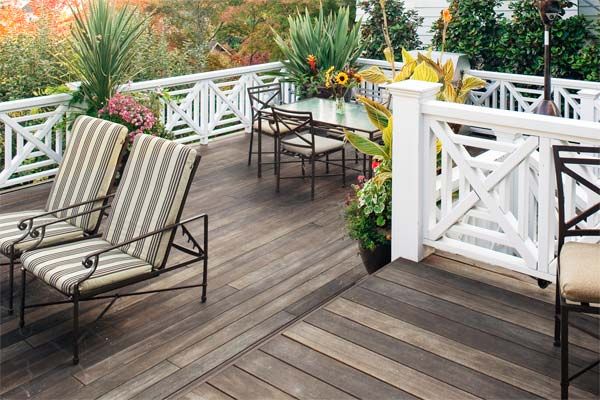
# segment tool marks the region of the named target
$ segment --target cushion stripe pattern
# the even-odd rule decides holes
[[[18,223],[23,219],[44,213],[44,210],[32,210],[30,211],[0,214],[0,251],[8,257],[12,242],[22,237],[25,232],[18,229]],[[83,236],[83,230],[66,222],[60,222],[53,225],[47,226],[42,245],[46,245],[62,241],[78,238]],[[37,242],[38,239],[28,237],[15,245],[15,251],[20,252],[25,250]],[[35,224],[39,225],[51,222],[56,221],[56,217],[51,215],[39,218],[35,220]]]
[[[86,116],[80,116],[75,120],[63,160],[60,165],[52,188],[45,209],[49,211],[101,197],[107,194],[119,161],[119,156],[127,138],[127,127],[111,122]],[[98,212],[70,219],[70,223],[87,231],[94,230],[100,216]],[[63,218],[90,210],[102,204],[93,203],[76,208],[56,213],[57,218]]]
[[[135,141],[118,190],[112,203],[112,212],[103,238],[111,244],[117,244],[165,227],[176,222],[189,181],[193,178],[191,174],[195,161],[197,152],[188,146],[163,139],[141,134]],[[124,252],[158,267],[163,264],[171,232],[150,237],[121,247]]]
[[[110,247],[109,243],[101,239],[88,239],[72,243],[25,252],[21,258],[22,264],[25,269],[55,288],[66,294],[73,294],[76,287],[91,271],[82,265],[83,258],[92,253]],[[117,249],[103,254],[99,257],[98,266],[92,277],[82,282],[79,288],[81,293],[140,275],[152,272],[152,266],[142,260],[135,258]]]

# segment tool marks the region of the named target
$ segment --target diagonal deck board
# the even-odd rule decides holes
[[[358,398],[451,398],[524,399],[555,398],[559,395],[560,361],[551,336],[553,322],[551,304],[532,280],[515,276],[503,276],[515,281],[508,285],[494,269],[482,269],[464,264],[454,272],[453,267],[439,268],[445,257],[432,256],[436,267],[428,265],[428,259],[421,264],[398,260],[376,274],[362,280],[358,284],[319,308],[228,367],[222,373],[243,364],[257,352],[265,352],[274,358],[269,364],[273,369],[282,362]],[[572,398],[597,398],[600,388],[598,372],[594,371],[573,381],[570,392]],[[599,343],[580,337],[571,360],[572,372],[585,360],[598,356]],[[302,397],[305,393],[292,393],[286,386],[273,381],[268,383],[287,394]],[[179,399],[186,394],[185,390],[178,393]],[[194,385],[203,385],[200,378]],[[232,396],[241,400],[245,396]],[[482,283],[476,280],[482,275]],[[210,379],[218,379],[219,373]]]

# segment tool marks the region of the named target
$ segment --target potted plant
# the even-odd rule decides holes
[[[361,175],[357,184],[352,186],[355,193],[346,200],[345,218],[348,233],[350,237],[358,241],[359,253],[367,272],[371,274],[391,262],[391,180],[387,180],[379,185],[374,178],[367,180]],[[375,172],[381,167],[379,161],[373,161]]]

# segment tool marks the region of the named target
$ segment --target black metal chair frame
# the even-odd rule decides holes
[[[94,199],[74,204],[58,209],[52,210],[30,217],[20,220],[17,226],[19,230],[24,231],[23,235],[11,243],[7,257],[9,258],[8,263],[2,263],[0,266],[9,266],[9,304],[8,315],[14,314],[14,274],[15,264],[19,262],[19,258],[22,252],[14,247],[23,241],[33,233],[34,225],[35,220],[45,216],[52,215],[64,211],[92,203],[102,202],[102,206],[93,210],[87,213],[101,212],[96,224],[92,230],[84,231],[84,238],[94,237],[99,231],[103,217],[108,214],[105,213],[106,207],[114,196],[114,193]],[[127,147],[125,143],[120,152],[117,165],[124,163],[127,152]],[[108,188],[114,188],[118,168],[115,169]],[[54,223],[61,222],[66,222],[75,217],[87,214],[83,213],[54,221]],[[55,245],[71,241],[61,241],[53,243]],[[39,246],[43,238],[42,236],[35,245]]]
[[[337,149],[325,152],[317,153],[315,149],[315,138],[317,129],[314,123],[313,117],[311,112],[304,112],[284,110],[276,107],[272,107],[272,112],[277,131],[276,140],[277,151],[275,155],[276,167],[276,190],[279,194],[281,179],[306,179],[306,174],[305,165],[307,161],[311,166],[311,200],[314,200],[315,186],[315,178],[328,177],[342,176],[344,188],[346,184],[346,165],[345,148]],[[281,163],[301,163],[302,175],[298,176],[281,176]],[[283,144],[300,148],[311,149],[311,156],[308,157],[300,153],[288,150],[282,147]],[[326,175],[315,175],[315,165],[317,161],[326,164]],[[329,174],[329,165],[338,166],[342,168],[342,174]],[[330,160],[329,156],[340,151],[342,156],[340,165],[336,160]],[[289,143],[290,137],[302,139],[303,144],[293,143]],[[301,159],[282,161],[281,154]],[[305,133],[310,133],[311,137],[310,141],[301,135]],[[281,127],[285,127],[287,132],[284,134],[281,133]],[[326,160],[321,160],[320,157],[326,157]]]
[[[252,117],[251,125],[250,140],[248,155],[248,167],[251,163],[253,154],[257,154],[258,172],[257,172],[259,179],[262,175],[262,165],[274,165],[275,161],[266,163],[262,162],[262,154],[271,154],[275,155],[277,148],[276,142],[273,145],[273,151],[267,151],[263,152],[262,147],[262,123],[275,123],[270,110],[273,105],[280,105],[282,101],[281,99],[282,91],[281,83],[276,82],[259,86],[251,87],[247,89],[248,95],[250,101]],[[253,151],[253,141],[256,132],[257,135],[257,151]],[[255,123],[258,124],[258,132],[255,131]],[[265,100],[262,95],[269,95]]]
[[[576,226],[600,210],[600,202],[596,203],[569,220],[565,220],[565,196],[562,178],[564,173],[577,182],[600,196],[600,188],[570,168],[569,165],[591,165],[600,166],[600,158],[565,157],[561,156],[560,152],[567,152],[583,154],[592,154],[600,155],[600,147],[594,147],[555,145],[553,149],[557,183],[559,227],[558,238],[558,262],[556,284],[555,326],[554,345],[561,348],[561,399],[568,399],[569,382],[598,365],[600,361],[596,361],[569,377],[569,354],[568,350],[569,314],[573,312],[595,314],[600,314],[600,307],[593,306],[588,303],[568,303],[566,299],[562,297],[560,290],[560,253],[567,237],[600,236],[600,229],[582,229]],[[598,332],[591,332],[581,327],[577,327],[582,331],[598,338]]]
[[[63,292],[52,287],[68,299],[67,300],[25,305],[27,271],[22,266],[21,293],[20,325],[22,329],[25,324],[25,309],[62,304],[73,304],[73,329],[72,333],[73,363],[78,365],[79,359],[79,302],[86,301],[112,299],[110,303],[103,309],[96,321],[103,316],[118,298],[202,287],[201,299],[202,303],[206,302],[207,289],[208,257],[208,214],[201,214],[181,221],[181,217],[188,194],[201,157],[197,155],[183,198],[175,223],[158,230],[147,233],[110,247],[87,255],[82,261],[82,265],[90,271],[85,278],[78,282],[72,294]],[[99,263],[99,257],[105,253],[152,236],[171,232],[164,259],[161,265],[148,273],[108,285],[83,293],[79,291],[79,285],[92,277]],[[140,282],[155,278],[165,273],[173,271],[201,261],[203,262],[202,283],[160,289],[123,293],[107,293]],[[201,246],[186,225],[203,218],[203,242]],[[166,266],[171,249],[180,251],[192,257],[178,264]],[[42,242],[45,229],[48,225],[58,222],[58,220],[33,228],[32,235],[39,238],[37,244]],[[175,243],[175,235],[180,227],[181,233],[192,246],[185,246]],[[105,209],[111,206],[104,206],[80,214],[83,215]],[[67,241],[61,244],[77,242],[91,238],[91,237]],[[34,248],[39,249],[53,247],[49,245]],[[97,233],[94,237],[100,237]]]

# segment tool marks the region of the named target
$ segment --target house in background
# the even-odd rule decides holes
[[[424,19],[423,26],[420,27],[419,32],[422,41],[425,45],[429,44],[433,36],[430,31],[432,26],[439,17],[442,10],[447,7],[450,1],[446,0],[404,0],[407,8],[416,9]],[[600,0],[572,0],[576,5],[567,10],[567,16],[577,15],[578,14],[585,15],[597,20],[600,14]],[[510,1],[504,1],[503,5],[497,9],[498,13],[506,16],[510,16],[510,11],[509,7]],[[358,6],[357,14],[357,18],[366,17]]]

